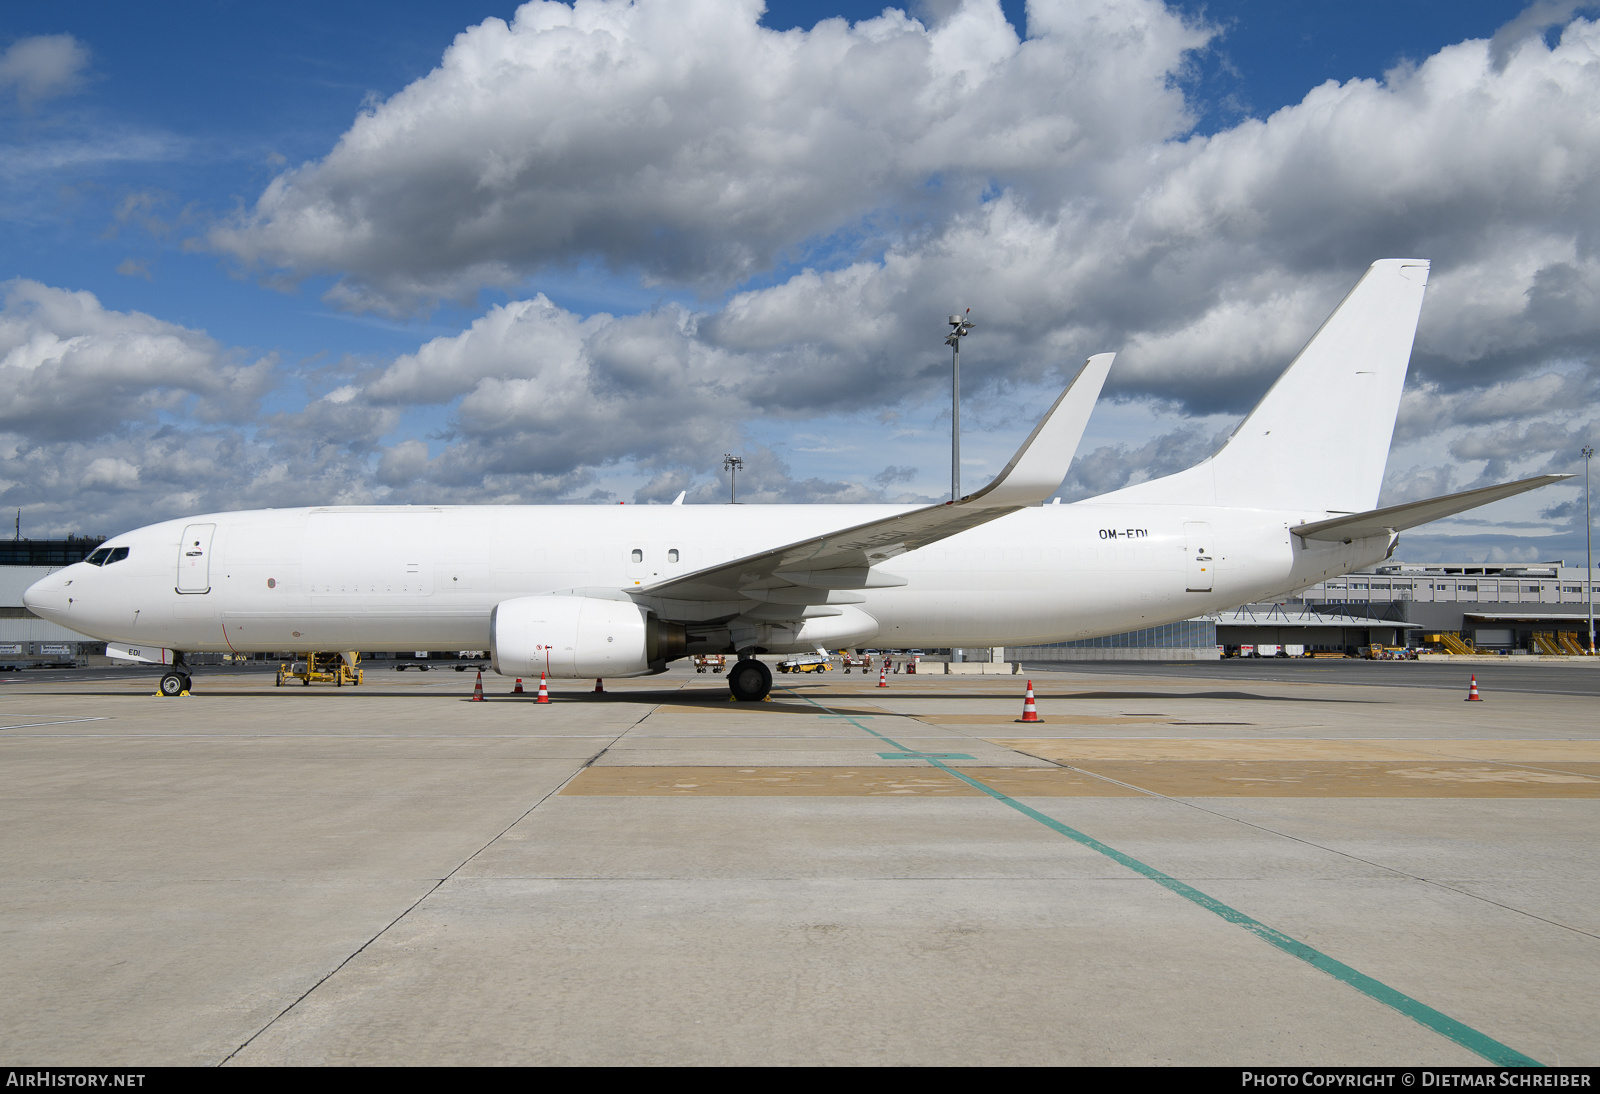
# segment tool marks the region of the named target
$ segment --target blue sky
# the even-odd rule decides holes
[[[0,498],[33,532],[108,531],[195,509],[345,500],[650,500],[721,495],[721,453],[744,451],[753,500],[932,498],[948,479],[943,312],[970,304],[983,321],[963,356],[969,483],[991,475],[1083,354],[1112,347],[1126,353],[1066,494],[1078,497],[1171,469],[1210,450],[1373,257],[1425,251],[1437,264],[1385,500],[1572,466],[1578,442],[1594,443],[1596,340],[1592,204],[1595,10],[1575,3],[1367,2],[1041,3],[1028,25],[1021,3],[927,3],[891,19],[869,4],[744,4],[707,1],[609,15],[626,64],[559,79],[552,30],[512,4],[87,4],[9,12],[0,30],[0,280],[11,284],[0,347],[19,393],[0,415]],[[1577,557],[1583,535],[1567,488],[1407,539],[1406,557]],[[1310,149],[1342,144],[1372,154],[1372,172],[1345,161],[1303,185]],[[1386,189],[1420,162],[1440,178]],[[1144,249],[1137,263],[1106,240],[1114,233]]]

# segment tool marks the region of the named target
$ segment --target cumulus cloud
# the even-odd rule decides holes
[[[1597,5],[1590,0],[1535,0],[1517,16],[1498,30],[1490,41],[1491,56],[1496,67],[1503,68],[1514,50],[1530,37],[1541,34],[1551,28],[1564,24],[1580,11],[1592,11]]]
[[[24,108],[40,101],[72,92],[81,86],[89,58],[88,50],[70,34],[23,37],[12,43],[0,57],[0,88],[11,88]]]
[[[203,333],[138,313],[106,310],[93,294],[59,289],[17,278],[0,284],[0,426],[42,440],[90,439],[135,423],[155,422],[163,413],[183,412],[203,421],[238,420],[252,415],[271,383],[272,359],[243,364]]]
[[[742,289],[699,313],[565,317],[540,297],[491,310],[463,340],[441,340],[398,362],[366,394],[376,401],[463,399],[456,421],[464,436],[520,436],[548,416],[550,445],[530,441],[516,463],[547,474],[618,448],[570,427],[636,384],[646,412],[653,392],[694,393],[713,417],[827,414],[912,401],[946,372],[936,333],[949,306],[973,306],[984,364],[969,390],[1058,383],[1091,351],[1119,349],[1111,396],[1153,399],[1187,413],[1242,413],[1374,258],[1413,254],[1436,261],[1412,375],[1439,415],[1560,363],[1591,359],[1600,343],[1594,190],[1600,181],[1600,29],[1565,9],[1532,12],[1494,41],[1466,41],[1384,77],[1317,86],[1299,103],[1208,137],[1187,136],[1188,114],[1172,79],[1209,32],[1146,0],[1031,4],[1026,40],[1018,41],[993,2],[967,0],[928,26],[891,10],[875,20],[778,33],[760,27],[753,3],[632,3],[526,4],[509,25],[492,19],[461,34],[433,73],[363,115],[325,158],[279,175],[245,217],[212,233],[213,246],[292,276],[335,271],[337,301],[398,312],[591,256],[650,278],[705,288],[735,284],[788,252],[819,261],[771,286]],[[678,459],[707,436],[646,428],[631,451]],[[539,352],[502,339],[538,324]],[[433,465],[475,471],[449,451]],[[1553,44],[1537,30],[1569,19]]]
[[[738,422],[752,413],[753,403],[741,393],[737,362],[695,338],[692,317],[677,307],[620,319],[605,314],[582,319],[541,297],[495,307],[460,335],[436,339],[394,361],[366,385],[357,401],[379,406],[427,403],[452,405],[452,445],[424,466],[412,450],[387,461],[388,474],[398,476],[407,467],[435,482],[459,487],[480,482],[487,476],[528,475],[560,476],[576,467],[632,459],[662,462],[699,461],[704,453],[737,435]]]
[[[1020,41],[991,0],[955,2],[924,23],[900,13],[779,33],[762,28],[752,0],[582,0],[574,6],[536,2],[462,32],[431,74],[362,113],[327,156],[280,173],[249,209],[208,234],[207,244],[274,279],[333,275],[335,304],[401,314],[497,285],[512,291],[460,333],[430,341],[242,434],[215,408],[200,435],[254,470],[243,497],[278,497],[279,483],[311,484],[341,498],[500,500],[725,498],[720,453],[742,450],[741,499],[880,499],[937,459],[876,452],[854,486],[841,475],[796,471],[751,423],[816,419],[906,422],[945,398],[944,314],[970,306],[980,327],[963,351],[964,387],[979,423],[986,405],[1029,399],[1060,385],[1091,352],[1119,350],[1107,399],[1161,408],[1144,434],[1083,452],[1063,489],[1079,498],[1173,471],[1206,455],[1219,440],[1214,422],[1171,425],[1168,416],[1242,414],[1375,258],[1417,256],[1434,262],[1384,499],[1396,501],[1572,463],[1600,417],[1600,25],[1574,15],[1583,5],[1541,2],[1491,40],[1464,41],[1383,76],[1312,87],[1302,101],[1208,136],[1193,135],[1178,76],[1211,33],[1151,0],[1034,0]],[[688,288],[701,296],[636,314],[580,314],[522,287],[527,277],[591,261],[632,282]],[[248,403],[249,379],[233,404],[204,382],[133,369],[119,395],[90,403],[82,420],[149,430],[175,414]],[[72,324],[52,321],[0,345],[20,361],[77,362]],[[222,376],[232,358],[196,332],[162,326],[161,335]],[[0,394],[0,429],[50,404],[23,386]],[[109,448],[79,462],[125,459],[153,497],[156,463]]]
[[[99,457],[90,461],[81,480],[82,487],[86,489],[101,488],[123,490],[135,488],[139,482],[139,469],[125,458]]]
[[[1183,99],[1165,77],[1208,36],[1152,0],[1034,4],[1023,43],[992,0],[968,0],[930,28],[894,9],[854,25],[832,18],[809,30],[773,31],[759,25],[760,0],[580,0],[573,6],[536,0],[521,7],[510,24],[493,18],[460,34],[433,73],[361,116],[326,157],[277,176],[245,217],[212,233],[211,244],[246,261],[299,274],[328,271],[343,274],[332,298],[349,307],[403,310],[490,284],[508,285],[530,270],[592,256],[652,278],[719,291],[828,233],[872,231],[862,218],[900,222],[971,204],[999,178],[1054,205],[1076,170],[1144,141],[1160,141],[1188,124]]]

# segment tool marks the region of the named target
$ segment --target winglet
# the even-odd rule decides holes
[[[983,507],[1026,506],[1042,503],[1054,493],[1065,478],[1115,357],[1114,352],[1091,356],[1012,459],[994,480],[982,489],[961,499],[961,504]]]

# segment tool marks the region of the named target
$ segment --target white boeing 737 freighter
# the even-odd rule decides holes
[[[736,699],[764,699],[772,673],[755,655],[867,644],[898,648],[1018,645],[1072,640],[1149,627],[1266,599],[1384,559],[1403,530],[1570,477],[1549,475],[1383,509],[1376,507],[1429,269],[1426,260],[1377,261],[1217,453],[1186,471],[1073,504],[1043,504],[1061,487],[1114,355],[1092,356],[1006,467],[988,486],[959,500],[927,506],[335,506],[212,514],[154,524],[111,538],[85,561],[51,574],[25,591],[25,603],[37,616],[108,642],[111,655],[168,666],[160,689],[173,695],[189,688],[185,652],[488,649],[501,675],[579,678],[645,676],[690,653],[736,653],[727,681]]]

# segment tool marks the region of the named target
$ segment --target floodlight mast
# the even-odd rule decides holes
[[[1589,471],[1594,451],[1593,446],[1585,446],[1580,450],[1585,462],[1586,558],[1586,580],[1588,611],[1588,628],[1589,636],[1588,651],[1591,656],[1596,654],[1594,596],[1594,575],[1592,551],[1592,526],[1590,482]]]
[[[742,457],[725,454],[724,461],[724,466],[730,475],[730,504],[736,504],[735,487],[737,470],[742,469],[743,464]]]
[[[952,370],[952,475],[951,502],[960,500],[960,429],[959,406],[960,396],[959,363],[960,340],[972,330],[975,324],[968,318],[970,307],[963,315],[950,315],[948,321],[952,329],[945,341],[953,349]]]

